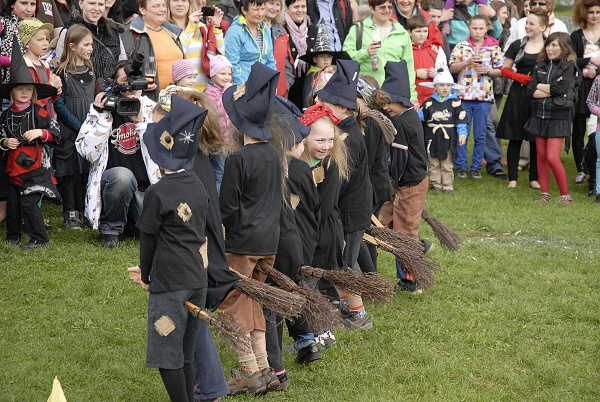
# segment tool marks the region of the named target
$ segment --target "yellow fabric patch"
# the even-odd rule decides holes
[[[159,335],[165,337],[167,336],[174,331],[176,327],[175,324],[171,318],[163,315],[163,316],[154,323],[155,330],[157,331]]]
[[[183,221],[183,222],[187,222],[191,219],[192,215],[192,212],[190,208],[187,203],[180,203],[177,209],[178,215]]]
[[[318,167],[312,170],[313,178],[313,179],[316,185],[324,181],[324,168],[321,166]]]
[[[208,258],[207,251],[208,239],[209,238],[205,237],[205,241],[203,245],[200,247],[199,251],[203,261],[203,265],[204,269],[207,269],[208,265]]]
[[[290,194],[290,200],[291,206],[293,210],[297,210],[296,209],[300,202],[300,198],[298,195],[294,194]]]
[[[461,101],[459,100],[457,101],[453,101],[452,103],[452,107],[455,108],[460,107],[461,105]]]
[[[432,102],[430,101],[428,102],[426,102],[425,105],[425,109],[427,109],[432,106]]]
[[[161,136],[160,139],[160,144],[164,146],[167,150],[171,150],[173,148],[174,144],[174,140],[170,133],[166,131],[164,131]]]
[[[461,119],[462,120],[466,118],[466,113],[465,111],[461,111],[459,114],[459,119]]]

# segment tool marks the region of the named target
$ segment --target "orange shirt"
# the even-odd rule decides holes
[[[165,29],[161,29],[159,32],[148,28],[147,32],[151,40],[154,51],[157,69],[158,83],[161,90],[166,88],[172,81],[172,66],[174,62],[179,59],[183,59],[183,53],[177,44]]]

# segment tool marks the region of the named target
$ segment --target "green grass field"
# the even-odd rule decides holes
[[[600,356],[600,209],[587,194],[587,186],[572,186],[575,173],[572,155],[562,155],[568,173],[573,206],[559,205],[555,183],[551,186],[552,203],[541,205],[533,202],[540,193],[529,188],[527,174],[521,172],[518,189],[508,190],[505,182],[485,175],[482,181],[455,181],[455,195],[430,193],[426,206],[432,214],[460,233],[466,240],[461,250],[453,254],[442,251],[436,239],[433,254],[442,263],[434,290],[420,295],[396,294],[390,304],[376,307],[366,304],[375,325],[373,330],[352,333],[336,329],[337,345],[324,353],[323,359],[309,366],[297,366],[290,355],[284,357],[292,385],[285,392],[266,395],[266,400],[375,401],[408,400],[599,400]],[[128,239],[116,250],[100,249],[95,231],[60,231],[52,234],[49,248],[24,252],[15,247],[0,245],[0,401],[46,401],[51,390],[53,377],[59,375],[68,401],[168,401],[157,371],[144,368],[147,294],[130,281],[125,268],[138,262],[138,242]],[[392,280],[396,274],[392,257],[381,251],[379,272]],[[238,365],[234,354],[217,340],[225,372]],[[61,227],[62,221],[59,206],[44,205],[44,212],[54,227]],[[433,240],[431,229],[423,222],[422,236]]]

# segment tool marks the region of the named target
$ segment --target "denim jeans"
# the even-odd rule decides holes
[[[361,245],[363,241],[364,230],[357,230],[357,231],[346,233],[344,233],[344,239],[346,243],[343,254],[343,260],[344,264],[351,268],[358,273],[358,268],[357,261],[359,254]]]
[[[224,171],[225,162],[227,158],[226,154],[224,152],[216,155],[209,155],[209,159],[214,172],[216,181],[217,193],[220,194],[220,188]]]
[[[496,135],[496,131],[492,121],[491,116],[488,115],[487,123],[486,136],[486,144],[484,152],[484,157],[486,160],[486,170],[489,174],[493,174],[497,170],[503,170],[503,167],[501,163],[502,151],[497,141]]]
[[[129,215],[135,224],[140,215],[143,203],[144,193],[138,190],[137,182],[134,175],[129,169],[122,167],[116,167],[105,170],[101,179],[102,212],[100,217],[99,228],[100,233],[105,234],[118,235],[122,233]]]
[[[596,169],[596,195],[600,195],[600,142],[600,131],[596,131],[595,138],[595,142],[597,155],[596,166],[595,171]]]
[[[202,323],[200,329],[197,340],[194,353],[194,380],[195,386],[194,388],[195,398],[201,400],[211,400],[230,393],[227,385],[219,355],[216,349],[209,327],[206,323]]]
[[[467,130],[467,141],[470,135],[472,125],[473,131],[474,144],[471,164],[469,169],[467,169],[468,156],[467,153],[467,143],[457,146],[456,164],[456,168],[465,170],[482,169],[482,161],[486,146],[486,135],[488,118],[491,106],[491,102],[479,101],[473,101],[463,100],[462,104],[467,114],[468,123]]]

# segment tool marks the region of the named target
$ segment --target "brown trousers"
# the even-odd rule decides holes
[[[266,331],[266,325],[262,305],[245,295],[234,289],[220,305],[216,312],[231,316],[236,323],[242,327],[245,333],[249,333],[254,330]],[[242,255],[231,253],[225,253],[230,267],[245,276],[264,283],[266,276],[259,273],[254,269],[259,259],[263,259],[268,265],[273,266],[275,255],[260,256],[246,255]]]
[[[393,202],[388,201],[383,206],[380,213],[380,220],[382,224],[394,230],[411,236],[418,239],[421,216],[425,203],[429,181],[428,177],[425,177],[420,183],[414,186],[406,187],[399,187],[395,193]]]
[[[454,174],[453,169],[452,154],[450,150],[448,150],[447,158],[443,160],[436,158],[432,158],[428,151],[429,171],[429,177],[433,190],[443,190],[448,191],[453,190],[453,184]]]

